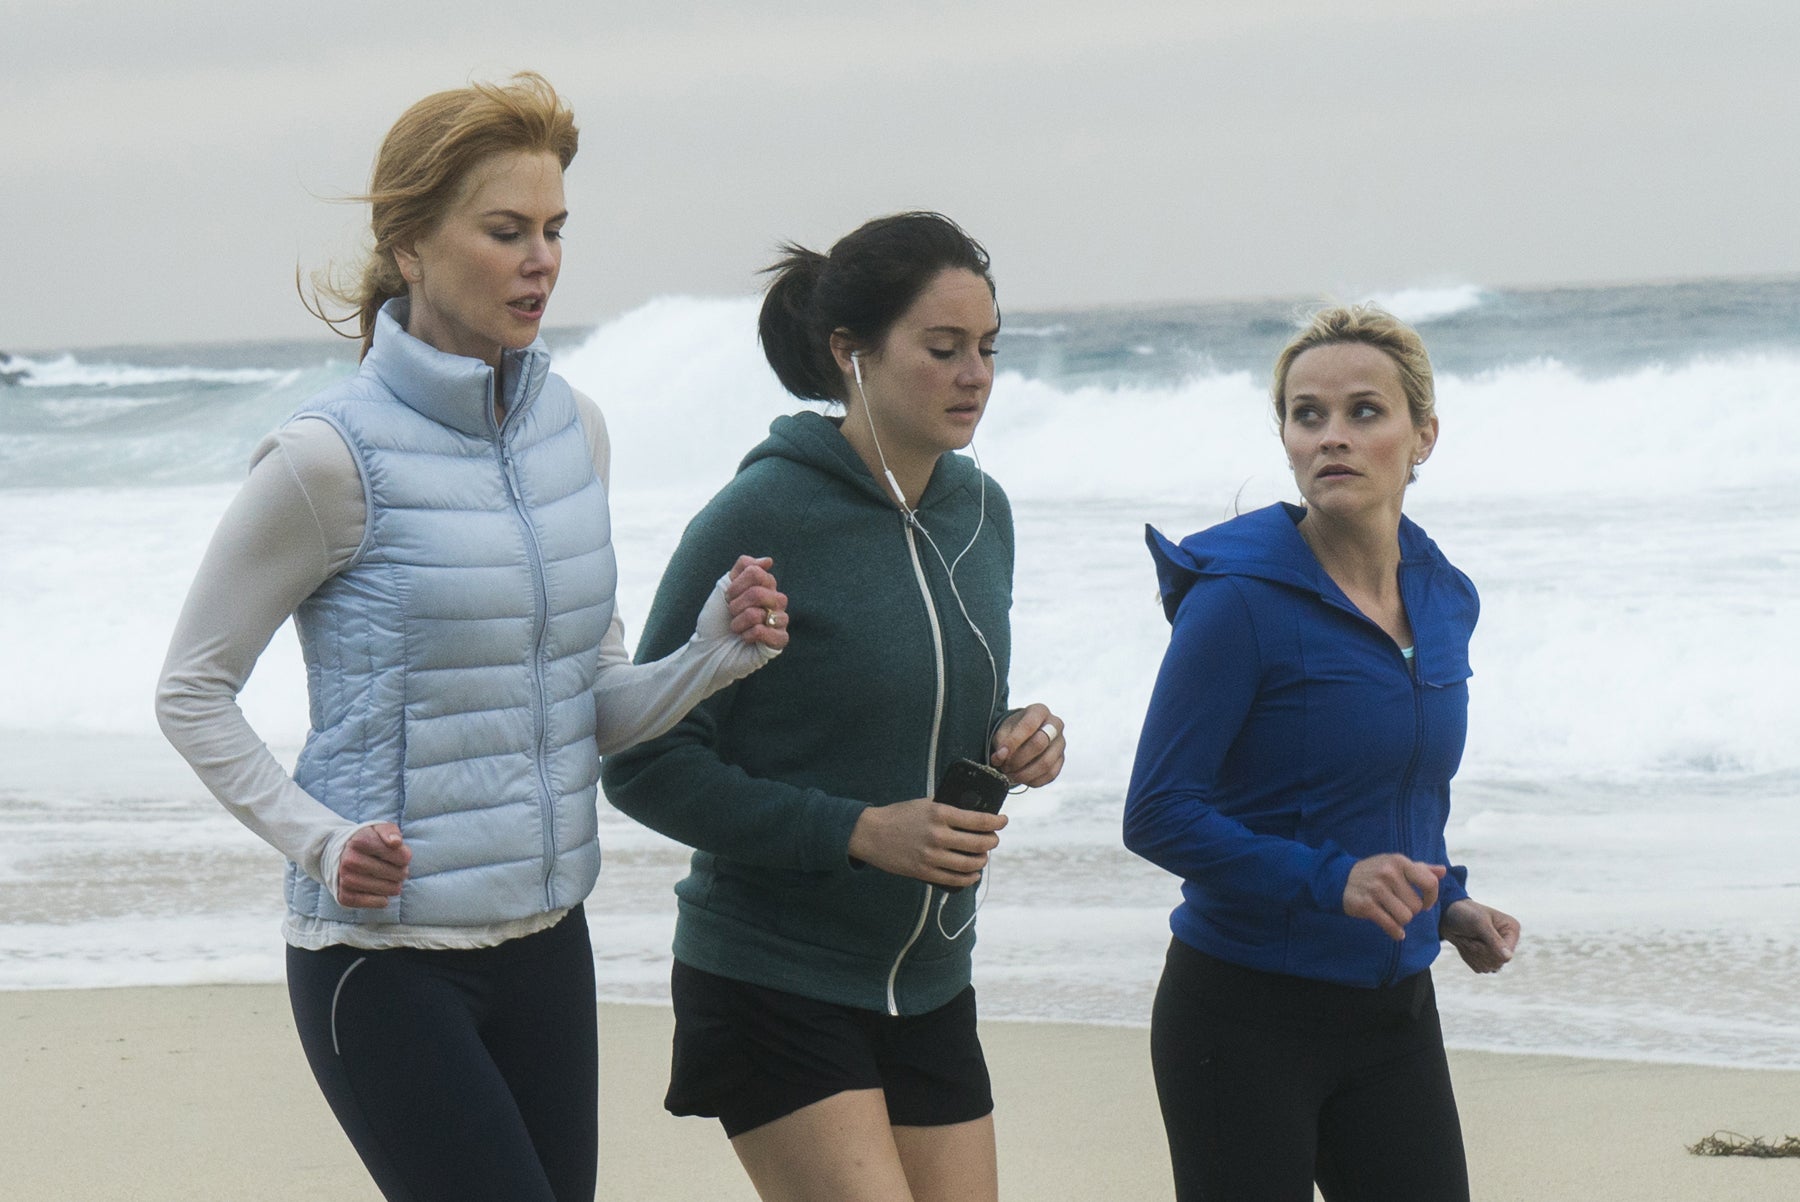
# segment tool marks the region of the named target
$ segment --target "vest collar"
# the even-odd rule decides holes
[[[480,360],[442,352],[405,332],[410,300],[396,298],[386,302],[378,314],[375,335],[361,369],[374,375],[393,396],[433,421],[473,437],[487,439],[496,436],[491,417],[495,369]],[[514,426],[539,393],[548,374],[550,357],[541,337],[524,349],[503,351],[507,423]]]

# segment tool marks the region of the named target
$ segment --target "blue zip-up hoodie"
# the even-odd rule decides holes
[[[1416,644],[1410,663],[1387,634],[1361,613],[1324,571],[1297,528],[1303,509],[1279,504],[1232,519],[1175,544],[1147,529],[1172,635],[1144,725],[1124,814],[1125,846],[1184,879],[1183,902],[1170,917],[1175,936],[1206,954],[1253,969],[1364,987],[1389,984],[1427,968],[1438,952],[1441,908],[1466,896],[1465,870],[1453,867],[1440,886],[1438,905],[1414,917],[1401,943],[1341,910],[1345,883],[1357,859],[1394,851],[1428,863],[1448,864],[1444,838],[1451,780],[1460,761],[1466,731],[1468,642],[1480,608],[1474,588],[1415,523],[1401,518],[1399,585]]]

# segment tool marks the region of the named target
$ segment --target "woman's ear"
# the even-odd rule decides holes
[[[862,348],[845,329],[834,330],[829,339],[830,349],[841,373],[852,376],[856,371],[855,359],[861,354]]]
[[[1415,457],[1415,465],[1422,465],[1432,452],[1439,433],[1439,421],[1437,415],[1433,414],[1428,418],[1426,423],[1418,429],[1418,442]]]
[[[411,246],[403,247],[396,245],[392,253],[402,278],[409,286],[419,284],[422,278],[422,265],[415,248]]]

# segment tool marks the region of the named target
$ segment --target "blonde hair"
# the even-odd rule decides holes
[[[409,294],[394,257],[395,247],[407,247],[436,228],[456,199],[471,171],[494,155],[513,152],[542,152],[554,155],[565,170],[578,150],[578,131],[570,108],[541,74],[523,71],[504,84],[480,83],[427,96],[406,110],[386,135],[375,160],[368,194],[347,199],[370,204],[373,243],[349,287],[336,284],[328,271],[313,277],[313,298],[301,293],[310,311],[345,337],[360,337],[362,356],[369,352],[378,311],[388,300]],[[351,312],[334,317],[326,312],[320,296],[351,308]],[[342,328],[355,321],[355,332]]]
[[[1395,363],[1414,428],[1422,428],[1436,413],[1432,365],[1421,338],[1410,326],[1374,304],[1335,305],[1316,312],[1280,352],[1275,363],[1271,394],[1278,422],[1286,424],[1286,385],[1293,363],[1306,351],[1324,346],[1346,344],[1365,344],[1383,352]]]

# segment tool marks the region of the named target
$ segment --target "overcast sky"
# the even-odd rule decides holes
[[[583,143],[567,182],[572,219],[551,325],[594,324],[660,294],[745,295],[781,238],[821,247],[875,213],[926,206],[950,213],[987,244],[1009,309],[1355,291],[1450,283],[1497,285],[1800,272],[1800,7],[1789,0],[1361,0],[892,0],[585,3],[265,3],[0,0],[0,263],[0,349],[35,350],[111,343],[238,339],[317,332],[293,294],[294,269],[353,259],[365,214],[325,199],[361,190],[379,139],[404,107],[428,92],[529,67],[546,73],[574,105]]]

